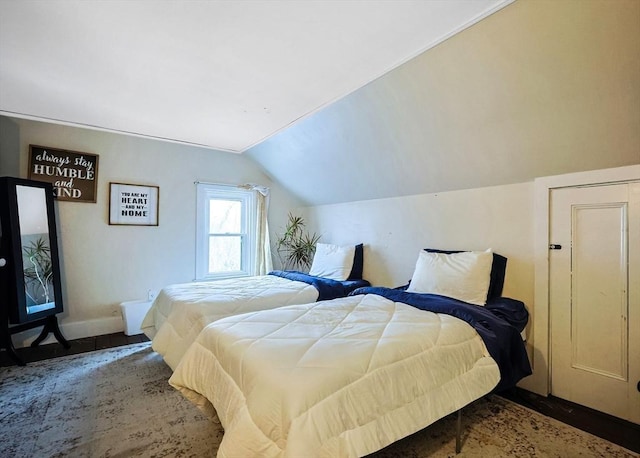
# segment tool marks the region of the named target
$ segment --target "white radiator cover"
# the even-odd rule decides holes
[[[140,334],[142,333],[141,326],[143,319],[152,305],[152,301],[136,300],[138,301],[131,301],[123,302],[120,304],[124,326],[124,333],[130,336]]]

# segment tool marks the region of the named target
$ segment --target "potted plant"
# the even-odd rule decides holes
[[[279,258],[284,270],[293,270],[308,271],[312,263],[316,245],[320,238],[316,233],[310,234],[305,230],[305,223],[303,218],[289,213],[286,227],[284,233],[278,237],[276,245]]]

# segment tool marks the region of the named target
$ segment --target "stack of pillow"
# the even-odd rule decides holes
[[[342,246],[330,244],[318,243],[316,249],[309,275],[321,277],[339,281],[362,279],[363,257],[363,244],[346,246]]]
[[[453,298],[476,305],[484,306],[489,297],[494,259],[494,254],[491,249],[484,251],[448,252],[436,250],[422,250],[419,255],[411,281],[407,289],[407,292],[436,294]],[[500,295],[502,282],[500,284]]]

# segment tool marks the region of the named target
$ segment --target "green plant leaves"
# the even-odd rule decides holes
[[[305,223],[302,217],[293,215],[289,212],[288,221],[284,233],[278,237],[276,244],[278,253],[284,270],[308,270],[312,263],[316,244],[321,237],[315,233],[311,234],[305,231]]]

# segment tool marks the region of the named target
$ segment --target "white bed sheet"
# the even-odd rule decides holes
[[[481,338],[471,326],[455,317],[424,311],[374,295],[360,295],[312,304],[297,305],[230,317],[210,324],[199,336],[187,352],[169,382],[192,401],[211,414],[217,414],[225,431],[218,453],[218,457],[354,457],[369,454],[421,429],[490,392],[499,383],[499,367],[489,355]]]
[[[294,281],[271,275],[260,276],[244,277],[223,280],[177,284],[166,287],[161,290],[142,322],[141,329],[152,341],[152,348],[161,355],[169,366],[174,369],[188,348],[203,328],[214,321],[227,316],[287,305],[314,302],[318,297],[318,289],[304,282]]]

